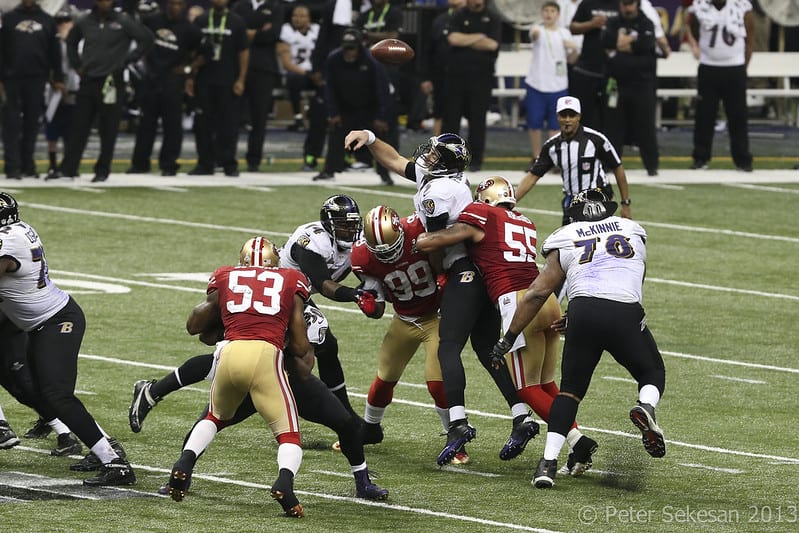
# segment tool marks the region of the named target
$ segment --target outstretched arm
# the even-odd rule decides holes
[[[481,229],[461,222],[458,222],[448,228],[442,230],[431,232],[426,232],[419,235],[416,240],[416,249],[423,252],[428,253],[445,248],[464,241],[479,242],[483,239],[484,233]]]
[[[387,143],[375,137],[374,133],[369,130],[353,130],[348,133],[344,140],[346,150],[355,151],[366,146],[376,161],[386,168],[404,177],[406,167],[409,162],[409,160],[398,153],[394,147]]]

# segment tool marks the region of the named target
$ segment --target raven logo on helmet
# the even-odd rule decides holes
[[[391,263],[397,260],[402,255],[404,242],[404,233],[399,215],[390,207],[379,205],[370,210],[365,217],[364,237],[367,249],[380,261],[386,263]]]
[[[351,248],[353,243],[359,239],[363,224],[358,206],[354,199],[346,195],[334,195],[325,200],[320,210],[320,220],[324,229],[331,235],[341,250]]]
[[[16,200],[9,194],[5,192],[0,192],[0,226],[10,225],[19,221],[18,204]]]
[[[505,178],[501,176],[491,176],[482,181],[477,187],[475,195],[475,201],[488,204],[492,206],[503,205],[507,205],[512,209],[516,204],[516,200],[514,190],[512,184]]]
[[[428,138],[428,141],[418,146],[412,157],[416,164],[422,167],[426,175],[432,178],[457,176],[462,173],[471,161],[471,153],[464,139],[452,132]]]
[[[610,201],[601,188],[595,188],[582,191],[575,196],[567,210],[567,214],[571,217],[572,222],[585,221],[591,222],[605,219],[613,215],[619,205],[615,201]]]

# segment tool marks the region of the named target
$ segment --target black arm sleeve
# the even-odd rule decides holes
[[[298,264],[301,270],[309,279],[316,291],[321,293],[324,281],[332,279],[330,273],[324,260],[320,255],[305,248],[295,243],[292,247],[290,252],[292,257]]]
[[[428,232],[431,232],[446,229],[449,217],[449,213],[444,213],[436,217],[427,219],[427,226],[426,228]]]

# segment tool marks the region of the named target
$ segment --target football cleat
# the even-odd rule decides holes
[[[41,418],[39,418],[34,424],[32,428],[27,431],[24,435],[24,438],[31,439],[44,439],[52,432],[52,428],[48,425],[46,421]]]
[[[82,446],[79,440],[71,433],[65,433],[57,436],[57,447],[51,450],[51,456],[64,456],[78,454],[82,452]]]
[[[463,465],[470,464],[471,460],[466,450],[465,446],[462,446],[456,453],[450,464],[455,465]]]
[[[598,443],[583,434],[574,446],[572,453],[569,454],[569,460],[573,462],[569,469],[569,474],[576,477],[580,476],[592,467],[592,457],[598,447]],[[567,466],[569,465],[569,461],[567,461]]]
[[[370,480],[368,469],[364,469],[354,473],[357,497],[370,500],[386,500],[389,494],[389,490],[379,487]]]
[[[184,450],[178,460],[174,465],[170,474],[170,478],[167,484],[168,488],[168,493],[174,501],[179,502],[185,498],[191,483],[191,479],[193,468],[196,462],[196,454],[190,450]]]
[[[153,397],[150,392],[150,389],[157,380],[140,380],[135,382],[133,393],[133,399],[129,408],[129,424],[132,431],[136,433],[141,431],[143,422],[149,411],[162,399]]]
[[[72,471],[86,472],[99,470],[103,465],[98,456],[91,452],[90,452],[82,459],[76,463],[70,465],[69,469]],[[126,459],[126,452],[118,442],[112,438],[108,439],[110,445],[121,459]]]
[[[639,402],[637,405],[632,408],[629,415],[632,422],[642,433],[642,441],[645,449],[650,456],[657,458],[663,457],[666,452],[665,442],[662,430],[656,423],[654,407],[649,404]]]
[[[557,473],[564,475],[571,475],[571,471],[575,464],[574,458],[574,454],[572,451],[568,456],[566,464],[559,469]]]
[[[554,480],[557,470],[557,459],[551,460],[546,460],[543,456],[540,460],[535,472],[532,482],[535,487],[540,489],[551,488],[555,485]]]
[[[9,449],[19,444],[20,441],[16,434],[10,427],[7,421],[3,420],[0,420],[0,449]]]
[[[450,463],[460,449],[468,442],[474,439],[477,433],[475,428],[468,424],[467,419],[461,419],[450,423],[447,435],[447,442],[445,446],[438,456],[436,461],[439,467]]]
[[[500,459],[505,460],[513,459],[522,453],[529,441],[539,434],[540,428],[539,424],[533,420],[530,414],[518,416],[514,418],[513,428],[511,433],[505,444],[499,454]]]
[[[298,518],[304,517],[304,510],[293,491],[293,475],[288,469],[281,469],[278,478],[272,486],[270,490],[271,497],[277,501],[281,506],[286,516]]]
[[[378,444],[382,442],[384,437],[383,430],[380,424],[368,423],[364,423],[363,430],[363,438],[362,442],[364,445],[371,444]]]
[[[83,480],[83,484],[89,486],[107,486],[132,485],[136,483],[136,478],[131,466],[125,459],[119,458],[115,458],[110,462],[101,466],[100,471],[95,477]]]

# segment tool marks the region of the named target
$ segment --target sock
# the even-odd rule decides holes
[[[566,440],[569,446],[570,450],[573,449],[576,444],[582,436],[582,434],[577,428],[573,428],[566,434]]]
[[[161,399],[167,395],[183,387],[202,381],[209,373],[213,364],[213,354],[203,354],[191,358],[186,361],[176,369],[152,385],[150,389],[151,394],[154,398]]]
[[[341,383],[339,386],[330,389],[331,391],[339,400],[346,409],[354,414],[354,411],[351,405],[346,391],[346,387],[345,383]]]
[[[465,406],[461,405],[457,405],[449,408],[449,413],[450,423],[453,423],[457,421],[466,419]]]
[[[100,460],[104,465],[119,457],[109,443],[107,438],[103,437],[92,446],[91,450]]]
[[[443,408],[436,406],[435,408],[439,415],[445,432],[447,431],[449,426],[450,422],[449,410],[447,408]]]
[[[215,436],[218,430],[217,425],[211,420],[205,419],[198,422],[192,430],[184,446],[184,450],[191,450],[198,456],[206,449]]]
[[[550,409],[553,401],[553,397],[546,393],[541,385],[532,385],[524,388],[518,391],[519,397],[525,401],[542,420],[549,422]]]
[[[513,418],[524,415],[524,416],[528,415],[529,411],[527,406],[523,402],[518,402],[513,405],[511,409],[511,413]]]
[[[58,436],[65,433],[70,433],[70,430],[68,426],[62,422],[57,418],[52,419],[46,423],[55,431]]]
[[[277,461],[278,466],[281,470],[285,469],[290,471],[295,476],[301,466],[303,452],[301,447],[292,443],[283,443],[278,446]]]
[[[351,465],[351,471],[354,473],[367,469],[367,465],[366,462],[364,462],[358,465]]]
[[[557,459],[561,449],[566,439],[565,436],[548,430],[544,452],[544,459],[549,460]]]
[[[57,167],[56,156],[56,152],[54,151],[49,151],[48,154],[50,169],[56,169]]]
[[[644,403],[650,404],[652,407],[656,407],[660,399],[660,395],[659,391],[656,386],[649,384],[642,386],[639,392],[639,402]]]
[[[364,421],[367,423],[374,424],[378,424],[381,422],[384,415],[385,409],[384,407],[376,407],[372,405],[367,401],[366,408],[365,406]]]
[[[554,383],[556,382],[552,381],[547,383],[541,384],[541,388],[549,395],[553,398],[559,393],[559,387]]]
[[[385,381],[376,376],[370,387],[367,398],[367,402],[375,407],[384,408],[390,404],[393,398],[393,394],[394,388],[397,382]]]
[[[444,388],[443,381],[426,381],[427,388],[430,395],[433,399],[436,407],[446,409],[447,405],[446,394]]]

